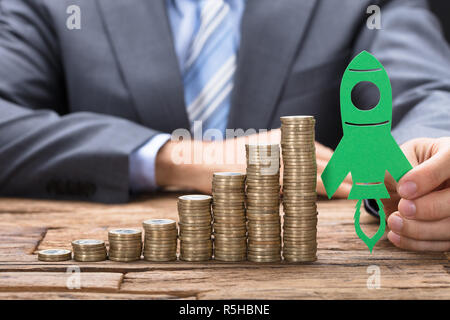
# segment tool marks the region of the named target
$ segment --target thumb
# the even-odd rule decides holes
[[[450,177],[449,154],[446,152],[438,152],[430,158],[417,166],[404,175],[399,182],[397,189],[398,194],[405,199],[414,199],[426,194],[435,189],[443,183]]]

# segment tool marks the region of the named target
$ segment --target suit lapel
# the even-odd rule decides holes
[[[97,0],[102,14],[106,29],[123,75],[132,97],[142,123],[155,129],[168,132],[178,128],[188,128],[189,124],[184,102],[182,81],[172,39],[170,27],[165,8],[165,0],[136,0],[132,1],[114,0]]]
[[[228,127],[233,128],[254,129],[266,128],[270,125],[273,114],[286,77],[297,52],[317,0],[248,0],[242,20],[241,29],[241,42],[238,61],[238,67],[236,76]]]

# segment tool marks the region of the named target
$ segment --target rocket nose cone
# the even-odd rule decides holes
[[[359,70],[363,71],[380,69],[383,68],[382,64],[370,53],[367,51],[363,51],[357,55],[350,63],[348,66],[348,69],[353,70]]]

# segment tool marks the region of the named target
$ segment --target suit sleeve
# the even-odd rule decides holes
[[[372,53],[381,61],[389,75],[393,91],[393,128],[392,133],[397,142],[401,144],[411,139],[419,137],[441,137],[450,135],[450,51],[449,46],[443,36],[438,20],[429,10],[425,0],[395,0],[391,1],[378,1],[381,8],[381,20],[382,30],[369,30],[364,23],[355,42],[354,55],[365,49]]]
[[[346,141],[344,137],[343,137],[333,154],[331,158],[321,176],[328,198],[332,197],[350,171],[348,165],[349,161],[346,161],[345,153],[346,145]]]
[[[61,65],[56,36],[53,32],[41,0],[1,0],[0,6],[0,195],[97,201],[102,202],[126,202],[129,197],[129,157],[131,153],[154,136],[157,132],[123,119],[92,113],[77,113],[64,115],[66,103],[63,71]]]

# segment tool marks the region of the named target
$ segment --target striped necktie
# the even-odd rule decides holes
[[[230,100],[233,87],[233,79],[236,68],[236,51],[233,34],[233,28],[230,16],[230,6],[223,0],[198,1],[199,28],[191,43],[187,56],[183,77],[185,96],[187,111],[193,132],[200,129],[204,131],[211,128],[219,129],[223,133],[225,132],[230,106]]]

